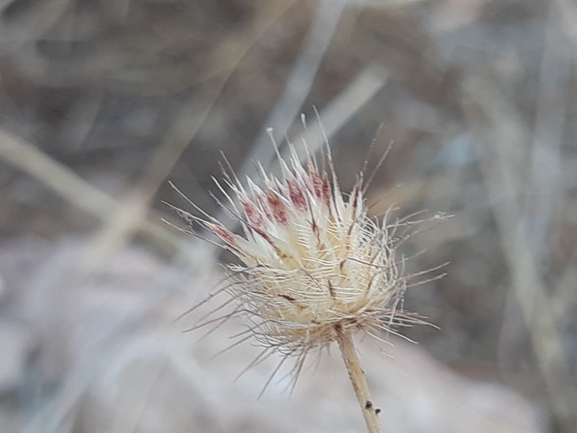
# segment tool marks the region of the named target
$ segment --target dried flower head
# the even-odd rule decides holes
[[[359,173],[352,192],[344,197],[338,184],[329,148],[321,157],[329,170],[321,169],[311,156],[304,169],[295,150],[291,145],[289,162],[279,156],[283,179],[268,175],[260,164],[261,188],[249,178],[245,187],[233,173],[223,181],[237,200],[229,196],[217,181],[217,186],[228,197],[230,205],[221,204],[242,226],[244,236],[234,234],[219,221],[203,213],[203,218],[177,209],[190,222],[196,222],[217,235],[224,242],[221,246],[234,254],[242,263],[229,265],[230,279],[226,289],[237,302],[236,312],[246,315],[250,318],[252,335],[264,346],[287,355],[301,355],[314,348],[325,346],[336,340],[336,328],[346,332],[390,330],[392,325],[415,317],[396,310],[407,283],[407,277],[401,274],[404,267],[394,255],[401,237],[394,238],[400,222],[388,224],[387,214],[379,220],[368,217],[363,188],[364,172]]]
[[[399,311],[402,294],[407,286],[407,279],[402,273],[404,266],[395,256],[396,248],[403,237],[395,234],[403,222],[388,223],[388,214],[380,219],[372,219],[367,214],[363,185],[365,170],[358,175],[351,193],[343,196],[336,176],[329,147],[322,156],[322,168],[310,155],[305,168],[301,164],[295,148],[290,146],[290,158],[286,161],[278,154],[283,178],[272,177],[259,165],[262,181],[259,187],[249,178],[244,186],[231,169],[224,182],[231,195],[217,182],[218,187],[228,199],[229,205],[219,203],[242,227],[244,235],[234,234],[219,221],[196,208],[203,216],[197,216],[181,211],[181,215],[211,231],[222,241],[221,246],[235,255],[241,263],[229,265],[229,283],[221,290],[233,296],[203,318],[203,324],[218,323],[236,314],[246,315],[250,324],[244,339],[255,338],[265,348],[261,354],[279,352],[284,355],[283,360],[294,355],[298,359],[293,372],[297,376],[310,349],[325,347],[336,340],[344,353],[348,350],[350,358],[354,352],[343,346],[343,337],[349,339],[353,333],[363,331],[377,338],[380,330],[391,331],[391,325],[418,321],[418,317]],[[237,301],[233,312],[219,317],[216,313],[232,301]],[[363,401],[364,410],[376,413],[372,406]]]

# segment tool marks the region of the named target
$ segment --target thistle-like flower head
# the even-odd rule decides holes
[[[336,340],[337,331],[351,333],[363,331],[375,336],[379,329],[389,330],[392,323],[411,319],[395,311],[407,283],[395,256],[396,244],[392,233],[397,226],[388,224],[386,215],[379,220],[368,217],[363,188],[364,173],[360,173],[350,194],[343,195],[336,177],[329,148],[322,157],[321,168],[311,156],[303,168],[295,149],[290,146],[291,155],[286,161],[279,156],[282,178],[270,176],[259,166],[262,179],[259,186],[249,178],[244,185],[234,174],[226,175],[224,184],[231,193],[227,194],[222,184],[216,183],[229,199],[230,204],[221,204],[242,226],[244,234],[235,234],[216,219],[205,214],[201,218],[184,212],[185,217],[205,227],[220,238],[222,246],[238,257],[239,263],[229,265],[229,279],[225,289],[237,303],[233,313],[249,316],[249,334],[267,349],[291,356],[304,357],[310,349],[321,348]]]

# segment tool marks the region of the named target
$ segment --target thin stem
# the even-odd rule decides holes
[[[351,334],[343,332],[341,326],[337,325],[335,329],[337,333],[337,339],[347,370],[366,422],[367,428],[369,433],[382,433],[382,431],[376,410],[371,399],[369,389],[354,346]]]

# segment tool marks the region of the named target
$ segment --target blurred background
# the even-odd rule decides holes
[[[329,137],[343,190],[351,187],[374,138],[376,160],[392,141],[394,147],[367,192],[371,213],[378,215],[396,202],[399,217],[424,209],[454,216],[413,238],[402,253],[422,253],[408,264],[411,273],[448,262],[446,277],[408,290],[404,306],[440,327],[419,326],[402,332],[417,344],[391,338],[392,346],[361,340],[358,347],[386,432],[577,432],[577,94],[575,64],[577,57],[577,4],[569,0],[295,0],[1,0],[0,11],[0,431],[4,432],[361,432],[365,425],[336,349],[302,373],[293,395],[284,391],[289,380],[280,372],[259,401],[256,397],[280,360],[270,358],[234,380],[260,351],[248,343],[216,356],[242,328],[233,322],[202,339],[203,332],[181,333],[196,317],[175,318],[206,295],[222,278],[219,251],[167,225],[162,219],[184,226],[162,201],[185,207],[186,203],[168,185],[169,180],[209,214],[221,213],[208,191],[219,195],[211,177],[219,178],[223,152],[238,176],[253,175],[256,159],[275,171],[268,126],[279,145],[305,138],[313,150],[323,143],[318,118]]]

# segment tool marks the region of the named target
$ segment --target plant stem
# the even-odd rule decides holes
[[[337,339],[347,370],[366,422],[367,428],[369,433],[382,433],[380,423],[374,406],[371,399],[369,389],[354,346],[352,338],[350,333],[345,333],[338,324],[335,328],[337,335]]]

